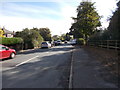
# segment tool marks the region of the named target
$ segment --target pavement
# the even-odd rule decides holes
[[[75,49],[73,51],[73,73],[72,77],[73,75],[72,81],[73,79],[72,84],[72,88],[117,88],[117,86],[112,83],[105,81],[101,76],[99,70],[100,72],[101,66],[100,62],[97,62],[99,61],[93,59],[84,49],[79,47],[75,47]]]

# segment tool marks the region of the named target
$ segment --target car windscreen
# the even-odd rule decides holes
[[[47,42],[42,42],[42,44],[47,44]]]
[[[2,50],[2,46],[0,44],[0,50]]]

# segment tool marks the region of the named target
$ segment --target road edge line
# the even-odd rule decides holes
[[[16,65],[14,66],[17,67],[27,62],[32,61],[30,60],[37,58],[35,57],[39,57],[37,56],[34,57],[29,59]]]
[[[69,88],[73,88],[73,82],[72,84],[73,74],[73,53],[74,49],[73,48],[71,55],[71,66],[70,71],[69,84]]]

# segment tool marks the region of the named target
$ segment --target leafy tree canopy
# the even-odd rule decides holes
[[[114,40],[120,40],[120,0],[117,4],[118,8],[116,10],[113,14],[113,15],[110,20],[109,27],[108,25],[108,30],[110,34],[111,39]]]
[[[75,38],[81,38],[82,37],[86,39],[84,40],[87,40],[89,36],[90,36],[95,32],[97,27],[101,26],[100,19],[102,17],[100,17],[95,9],[97,8],[94,7],[94,3],[90,2],[86,1],[88,2],[83,2],[85,1],[81,2],[77,9],[77,18],[73,18],[74,22],[71,27],[70,30],[70,32],[72,32]]]
[[[52,39],[55,41],[60,39],[60,36],[56,35],[55,35],[51,37],[53,38]]]
[[[23,38],[24,42],[24,43],[28,45],[28,48],[31,48],[40,46],[40,44],[43,40],[42,36],[39,34],[39,32],[33,29],[32,29],[24,28],[26,29],[22,29],[24,30],[20,32],[16,32],[16,35],[14,36]]]
[[[51,41],[51,33],[49,28],[39,28],[38,30],[39,34],[43,37],[45,41]]]

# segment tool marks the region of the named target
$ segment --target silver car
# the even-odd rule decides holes
[[[52,45],[48,42],[42,42],[41,44],[41,48],[51,48]]]

